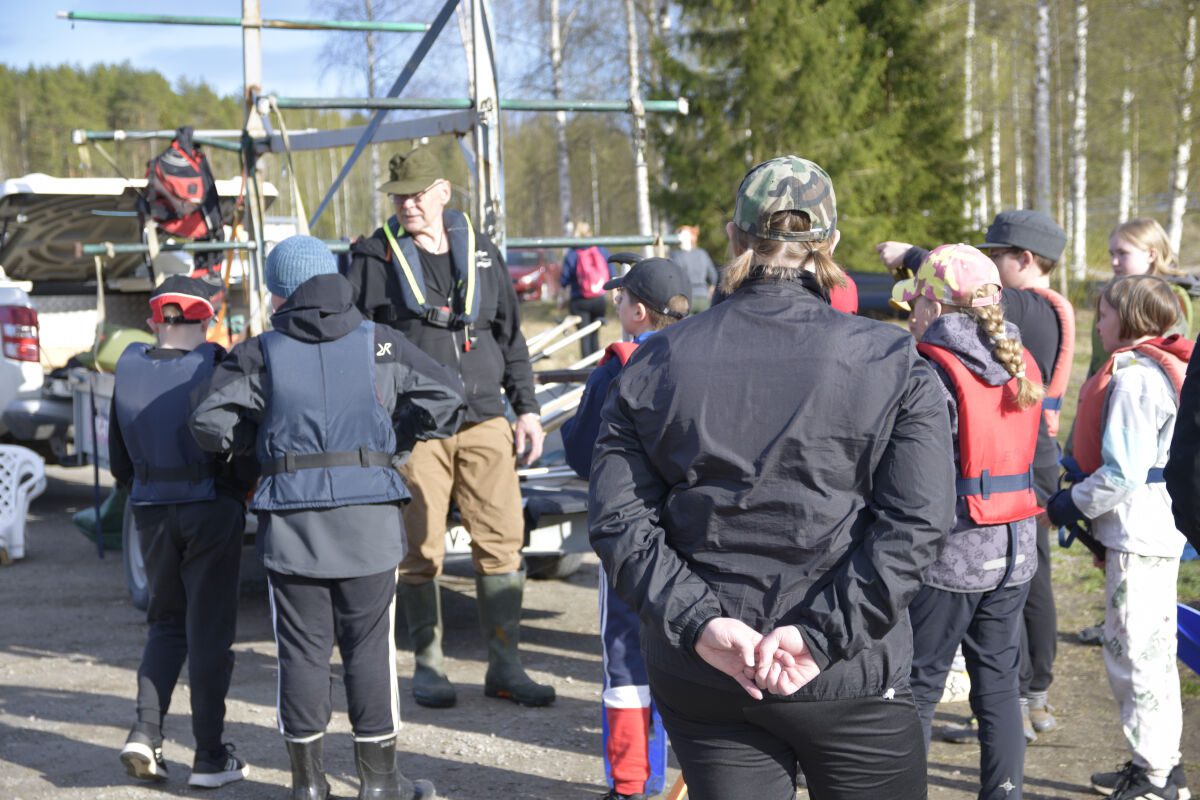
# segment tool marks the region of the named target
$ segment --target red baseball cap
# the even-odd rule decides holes
[[[158,323],[198,323],[213,317],[215,313],[212,301],[215,292],[214,288],[205,281],[182,275],[173,275],[168,277],[151,293],[150,304],[153,320]],[[163,316],[163,307],[171,304],[178,305],[181,310],[181,316],[174,316],[169,320]]]

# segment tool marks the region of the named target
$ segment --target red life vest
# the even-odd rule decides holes
[[[1029,290],[1048,300],[1058,319],[1060,335],[1058,350],[1053,365],[1042,406],[1048,432],[1051,437],[1057,436],[1059,429],[1059,421],[1063,400],[1069,381],[1073,363],[1075,336],[1075,316],[1073,307],[1064,296],[1048,288],[1036,287]]]
[[[1041,410],[1036,404],[1021,410],[1017,405],[1018,379],[1014,378],[1001,386],[990,386],[969,370],[951,350],[923,343],[916,346],[919,352],[940,366],[950,378],[955,388],[957,401],[960,473],[956,481],[956,495],[966,498],[970,518],[979,525],[1003,524],[1029,518],[1041,512],[1033,488],[1032,464],[1036,445]],[[1023,350],[1026,378],[1036,384],[1041,383],[1041,374],[1028,350]]]
[[[1155,362],[1164,370],[1174,386],[1177,398],[1182,385],[1187,366],[1195,343],[1176,334],[1165,338],[1154,338],[1132,347],[1120,348],[1114,351],[1101,369],[1085,382],[1080,391],[1072,441],[1072,455],[1082,471],[1089,474],[1099,469],[1103,462],[1101,448],[1104,412],[1109,385],[1113,374],[1114,359],[1117,354],[1133,350]]]
[[[606,348],[604,354],[597,365],[603,365],[612,358],[617,358],[622,368],[625,366],[634,351],[638,347],[637,343],[630,341],[619,341],[611,344]]]
[[[829,289],[830,304],[834,309],[852,315],[858,313],[859,301],[857,286],[852,278],[847,273],[845,277],[846,283],[844,287],[835,285]]]

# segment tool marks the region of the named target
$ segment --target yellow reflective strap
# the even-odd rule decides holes
[[[386,221],[383,227],[388,241],[394,256],[400,265],[401,269],[411,288],[418,304],[425,307],[426,303],[424,296],[406,259]]]
[[[475,233],[472,224],[468,215],[464,212],[463,216],[467,223],[468,241],[467,287],[465,296],[464,313],[468,314],[472,313],[476,279],[476,260]]]

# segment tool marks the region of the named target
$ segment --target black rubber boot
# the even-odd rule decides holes
[[[413,697],[419,705],[434,708],[445,708],[454,706],[457,699],[456,691],[445,674],[442,647],[442,625],[440,595],[440,588],[436,581],[431,581],[421,584],[413,585],[398,582],[397,590],[403,606],[413,647],[416,665],[412,683]]]
[[[291,741],[286,742],[292,770],[292,800],[325,800],[329,797],[330,789],[323,771],[323,736],[310,741],[301,742]]]
[[[521,571],[506,574],[476,577],[477,599],[481,625],[488,648],[489,664],[485,679],[485,694],[490,697],[506,698],[525,706],[547,706],[556,700],[556,692],[552,686],[535,683],[523,669],[518,651],[523,590],[525,575]]]
[[[435,788],[431,782],[425,780],[411,781],[402,774],[396,763],[396,738],[392,737],[383,741],[354,741],[356,767],[360,780],[359,800],[434,800],[436,796]]]

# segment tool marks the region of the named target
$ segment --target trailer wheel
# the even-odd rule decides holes
[[[548,555],[526,555],[525,560],[527,576],[532,579],[541,580],[564,579],[570,577],[582,566],[584,554],[580,553],[563,553]]]
[[[146,610],[149,599],[148,581],[140,541],[140,534],[132,510],[132,503],[127,503],[123,514],[122,553],[123,569],[132,604],[139,610]]]

